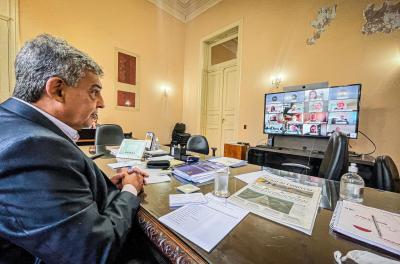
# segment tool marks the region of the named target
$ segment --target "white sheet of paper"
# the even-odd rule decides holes
[[[165,156],[152,157],[148,158],[149,161],[162,160],[172,160],[175,158],[169,155],[163,155]]]
[[[185,206],[183,205],[194,204],[202,204],[207,203],[207,199],[205,197],[202,193],[192,193],[190,194],[170,194],[169,197],[169,203],[170,207]]]
[[[109,167],[113,169],[121,168],[126,167],[138,166],[139,165],[143,163],[143,162],[135,160],[130,160],[126,161],[121,161],[116,163],[112,163],[108,164]]]
[[[144,179],[147,185],[148,184],[152,184],[156,183],[167,182],[171,181],[171,178],[167,174],[171,173],[171,171],[167,170],[156,169],[140,168],[149,174],[149,177],[145,177]]]
[[[239,175],[235,176],[234,177],[248,184],[250,184],[254,182],[260,177],[268,175],[268,172],[264,171],[255,171],[257,172],[253,172]]]
[[[147,154],[154,155],[158,155],[163,154],[167,155],[168,153],[168,151],[161,149],[157,149],[159,150],[150,150],[146,151]]]
[[[184,206],[159,218],[159,221],[177,232],[208,252],[209,252],[249,213],[245,210],[231,204],[216,201],[212,199],[208,199],[208,204],[193,204]]]

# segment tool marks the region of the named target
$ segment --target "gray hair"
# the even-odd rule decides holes
[[[79,81],[85,76],[85,72],[88,71],[100,76],[102,76],[103,72],[99,65],[86,54],[71,46],[64,40],[52,36],[47,34],[43,34],[30,41],[26,42],[19,52],[16,57],[15,64],[16,83],[13,96],[31,103],[38,101],[43,93],[47,80],[52,77],[60,77],[69,86],[76,87]]]

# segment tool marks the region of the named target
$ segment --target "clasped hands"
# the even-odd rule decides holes
[[[123,169],[119,170],[117,174],[113,176],[110,180],[116,185],[118,189],[122,189],[124,185],[129,184],[133,185],[136,189],[139,194],[143,189],[144,182],[144,178],[149,176],[148,173],[136,167],[129,169]]]

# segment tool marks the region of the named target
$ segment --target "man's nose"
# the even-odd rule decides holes
[[[95,107],[100,108],[104,108],[105,107],[104,100],[102,96],[103,95],[100,95],[98,101],[97,102],[97,106]]]

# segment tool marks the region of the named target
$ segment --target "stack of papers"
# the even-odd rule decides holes
[[[364,242],[379,247],[396,254],[400,255],[400,215],[358,204],[347,201],[339,201],[336,206],[331,222],[330,226],[333,230]]]
[[[110,168],[115,169],[127,167],[131,167],[136,166],[143,164],[143,162],[136,160],[123,160],[125,161],[120,161],[116,163],[113,163],[107,164]]]
[[[270,175],[267,177],[261,177],[255,182],[246,186],[227,199],[229,201],[260,216],[290,227],[305,233],[311,236],[321,196],[321,187],[309,186],[293,182],[280,176]]]
[[[250,184],[256,181],[258,178],[267,176],[269,173],[265,171],[257,171],[255,172],[254,172],[243,174],[238,175],[234,176],[236,178],[248,184]]]
[[[184,206],[159,218],[159,221],[183,236],[200,247],[209,252],[248,214],[248,211],[231,204],[225,202],[221,202],[212,198],[212,194],[210,193],[205,196],[208,202],[205,204],[194,204]]]
[[[149,156],[148,161],[163,160],[169,160],[169,161],[174,159],[175,158],[169,155],[161,155],[163,156],[150,157]]]
[[[170,194],[169,197],[169,203],[170,207],[178,207],[190,204],[202,204],[207,203],[207,199],[205,197],[202,193],[194,193],[190,194]]]
[[[152,184],[156,183],[167,182],[171,181],[169,174],[172,172],[168,170],[154,169],[142,168],[142,170],[143,170],[149,174],[149,177],[145,177],[144,179],[146,184]]]
[[[217,171],[220,169],[225,168],[225,166],[221,164],[208,161],[200,161],[200,162],[192,164],[185,165],[177,167],[173,170],[173,173],[182,178],[190,182],[198,183],[202,183],[207,182],[214,179]]]
[[[215,158],[209,159],[210,161],[222,164],[226,166],[234,168],[243,166],[247,165],[247,161],[243,160],[241,160],[229,157],[217,157],[219,158]]]

